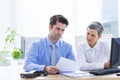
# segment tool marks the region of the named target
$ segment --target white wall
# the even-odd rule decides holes
[[[75,34],[80,35],[85,35],[86,33],[86,27],[93,21],[101,21],[102,15],[101,13],[102,9],[102,0],[78,0],[78,4],[77,2],[78,8],[78,13],[77,11],[78,17],[78,21],[77,19],[78,23],[76,31],[77,33]]]
[[[2,25],[1,31],[0,33],[2,33],[3,29],[2,31],[3,27],[5,29],[3,26],[5,26],[9,25],[13,27],[17,27],[19,33],[24,36],[46,36],[49,31],[48,32],[49,19],[52,15],[57,14],[62,14],[66,17],[68,18],[69,22],[70,23],[63,36],[63,38],[74,46],[74,36],[77,35],[85,35],[86,33],[86,27],[93,21],[101,21],[102,19],[102,12],[101,14],[102,8],[102,1],[104,0],[1,0],[0,3],[0,5],[3,7],[0,7],[0,28]]]
[[[70,23],[65,32],[63,36],[63,38],[74,46],[74,36],[77,35],[85,35],[86,33],[86,28],[91,21],[96,20],[100,20],[101,18],[101,0],[67,0],[16,0],[16,23],[19,30],[22,35],[27,36],[46,36],[49,31],[48,32],[49,19],[52,15],[57,14],[62,14],[66,17],[68,18],[69,22]]]
[[[67,17],[70,23],[69,27],[72,31],[73,30],[72,25],[73,25],[72,22],[72,13],[73,15],[72,8],[72,0],[22,0],[22,2],[21,1],[21,5],[17,6],[18,7],[20,6],[21,7],[20,12],[18,9],[17,14],[22,17],[19,17],[19,19],[21,18],[22,23],[18,23],[18,27],[20,25],[23,27],[21,28],[20,26],[21,32],[22,30],[22,35],[29,36],[38,36],[43,35],[41,36],[46,36],[46,33],[48,33],[49,18],[53,15],[56,14],[62,14],[66,17]],[[17,1],[17,4],[19,4],[19,3],[21,0]],[[21,13],[23,14],[20,14]]]
[[[3,45],[4,41],[4,34],[6,27],[10,26],[10,0],[0,0],[0,45]],[[0,46],[0,50],[2,47],[4,46]]]

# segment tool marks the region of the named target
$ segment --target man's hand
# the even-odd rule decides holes
[[[59,73],[59,69],[57,67],[53,66],[47,66],[46,65],[45,70],[48,74],[58,74]]]
[[[110,67],[110,63],[109,59],[106,63],[105,61],[104,68],[105,69],[111,68]]]

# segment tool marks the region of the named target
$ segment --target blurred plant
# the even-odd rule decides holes
[[[15,39],[17,36],[20,36],[20,34],[17,34],[16,29],[13,29],[9,27],[7,27],[7,29],[5,33],[6,34],[5,41],[5,47],[4,45],[5,49],[8,45],[9,46],[13,45],[14,50],[16,48]]]
[[[16,30],[17,29],[13,29],[8,27],[5,33],[7,34],[6,38],[5,39],[5,43],[8,47],[8,45],[12,47],[13,51],[12,49],[12,58],[15,59],[20,59],[22,55],[22,54],[21,50],[16,47],[15,40],[17,36],[19,36],[21,35],[17,33]]]
[[[18,59],[22,55],[22,53],[20,53],[20,51],[16,45],[16,43],[15,44],[17,37],[19,37],[21,35],[16,32],[16,29],[14,29],[10,27],[7,27],[7,30],[5,31],[5,43],[1,51],[0,51],[0,65],[6,65],[6,62],[7,64],[11,64],[9,63],[10,61],[9,61],[10,56],[12,55],[12,58],[15,59],[17,58]],[[11,49],[13,53],[11,54]],[[17,51],[16,51],[17,48]],[[17,52],[17,51],[19,51]],[[17,57],[16,56],[17,55]],[[15,55],[15,56],[14,56]],[[19,56],[18,56],[19,55]]]
[[[22,53],[20,49],[14,49],[12,52],[12,58],[15,59],[20,59],[22,55]]]

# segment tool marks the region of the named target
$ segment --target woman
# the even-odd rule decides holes
[[[80,45],[78,49],[79,49],[79,55],[81,55],[77,57],[79,57],[78,59],[80,63],[80,70],[91,70],[100,69],[104,69],[109,68],[109,63],[110,49],[108,43],[98,40],[102,37],[102,33],[104,30],[102,24],[98,22],[94,22],[90,24],[87,29],[87,35],[86,37],[87,43],[84,43]]]

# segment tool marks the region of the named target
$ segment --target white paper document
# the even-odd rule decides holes
[[[59,72],[64,72],[68,71],[66,72],[73,71],[78,71],[79,70],[79,66],[78,66],[77,62],[74,61],[63,57],[61,57],[56,65],[56,67],[61,71]]]
[[[88,72],[79,71],[77,72],[72,72],[66,73],[62,73],[60,74],[65,75],[71,77],[89,77],[94,75],[92,74],[91,74]]]
[[[65,75],[71,77],[85,77],[93,75],[88,73],[89,72],[79,71],[79,69],[80,67],[77,62],[74,61],[63,57],[61,57],[56,65],[56,67],[60,70],[60,74]]]

